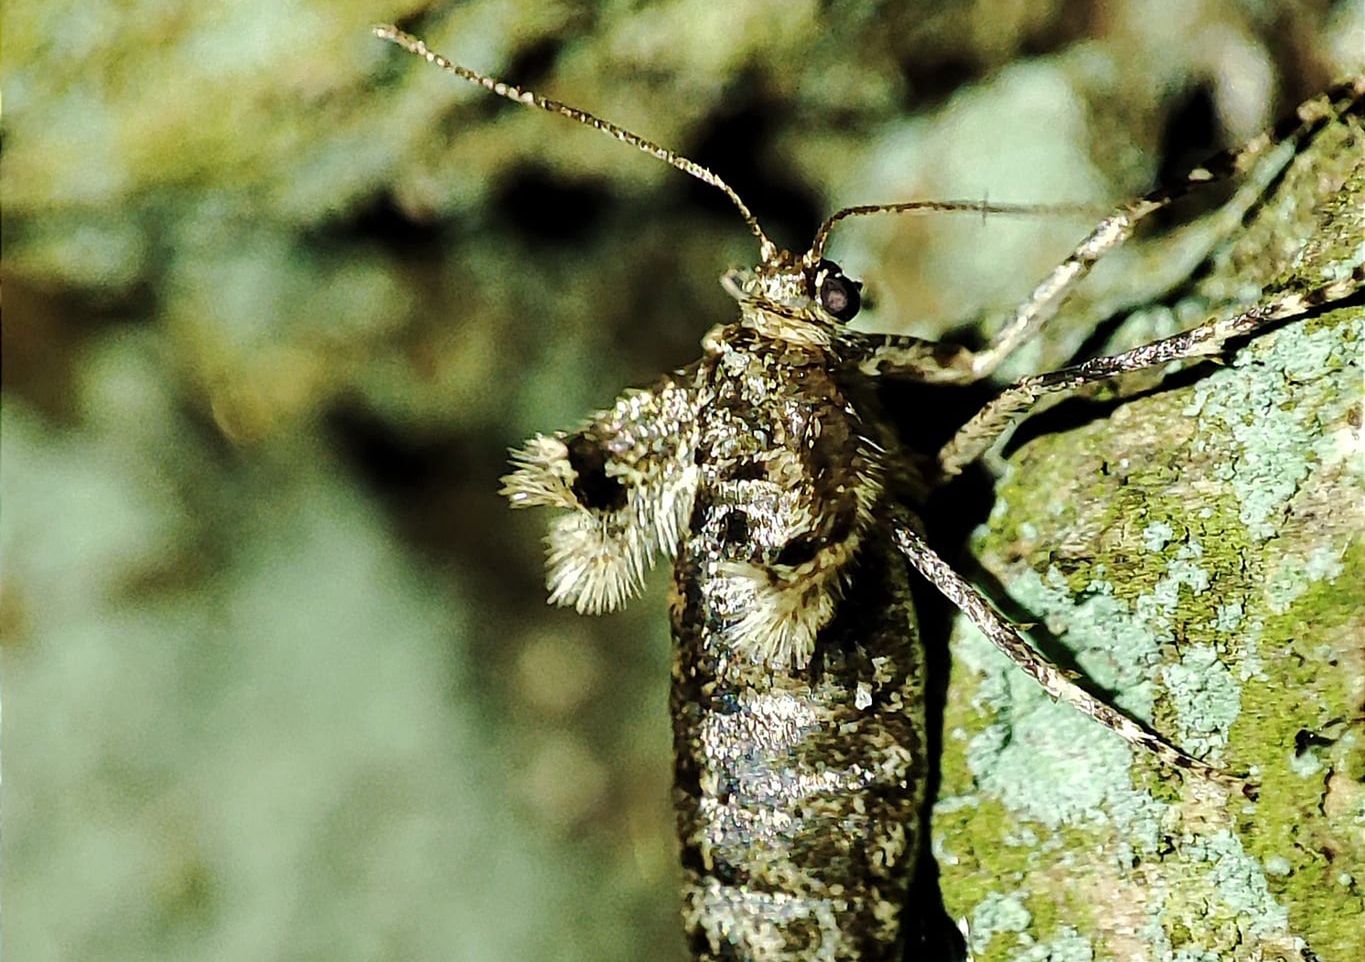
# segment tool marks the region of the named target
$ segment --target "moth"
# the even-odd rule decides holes
[[[546,541],[549,601],[592,614],[617,610],[639,591],[647,571],[662,556],[674,562],[670,612],[674,648],[671,706],[675,747],[675,802],[683,872],[682,916],[691,951],[697,960],[888,960],[901,958],[908,883],[921,845],[919,823],[929,765],[924,707],[925,661],[910,598],[911,577],[925,577],[1040,686],[1168,765],[1228,785],[1239,784],[1096,698],[1030,646],[986,598],[928,546],[914,510],[928,491],[983,454],[1042,399],[1141,369],[1217,356],[1226,342],[1355,293],[1365,276],[1361,268],[1318,290],[1272,292],[1253,308],[1137,348],[1017,381],[968,420],[925,469],[904,450],[877,398],[879,378],[906,378],[934,384],[966,384],[988,377],[1006,357],[1041,330],[1076,284],[1141,221],[1197,186],[1240,173],[1277,144],[1306,139],[1329,120],[1361,109],[1365,78],[1355,78],[1306,103],[1279,127],[1198,167],[1182,180],[1114,210],[1018,306],[986,348],[976,350],[909,337],[862,333],[847,326],[860,310],[861,285],[824,254],[832,229],[852,216],[915,211],[1026,213],[1038,209],[949,200],[846,207],[827,218],[804,253],[779,249],[738,195],[712,171],[602,119],[452,63],[394,26],[380,26],[375,34],[492,93],[592,126],[718,189],[728,197],[759,243],[758,265],[726,274],[721,283],[738,304],[737,316],[704,335],[700,360],[622,396],[572,430],[537,436],[516,452],[503,491],[513,506],[555,508]]]

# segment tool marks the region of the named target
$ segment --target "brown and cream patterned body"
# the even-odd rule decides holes
[[[922,657],[908,591],[906,562],[890,542],[893,516],[900,513],[882,460],[893,446],[870,405],[854,400],[860,385],[840,377],[838,361],[823,346],[793,344],[751,336],[737,326],[708,341],[713,353],[699,369],[698,390],[706,397],[698,418],[698,489],[675,565],[672,628],[675,645],[672,702],[676,767],[675,796],[684,872],[684,924],[696,959],[877,960],[897,958],[899,923],[915,855],[926,767]]]
[[[683,913],[686,932],[696,959],[771,962],[814,960],[877,962],[899,958],[901,917],[916,856],[927,768],[922,655],[908,588],[909,567],[892,534],[912,522],[903,501],[913,482],[857,357],[845,356],[845,333],[824,304],[856,297],[856,286],[827,261],[814,266],[776,255],[771,265],[726,280],[740,303],[740,319],[707,335],[704,358],[647,389],[628,392],[573,433],[537,437],[519,452],[505,491],[517,506],[548,505],[562,509],[548,530],[548,578],[551,599],[590,612],[614,609],[637,591],[648,564],[658,553],[676,559],[671,611],[675,651],[672,708],[675,737],[675,796],[684,874]]]

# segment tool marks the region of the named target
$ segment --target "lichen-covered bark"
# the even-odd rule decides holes
[[[1137,397],[1099,408],[1085,424],[1032,439],[1009,457],[990,520],[977,533],[974,550],[1045,643],[1065,653],[1124,709],[1230,771],[1247,771],[1260,792],[1254,801],[1159,768],[1071,709],[1053,704],[966,626],[955,634],[956,664],[946,723],[943,790],[935,812],[936,842],[948,909],[969,921],[977,959],[1242,960],[1276,958],[1345,962],[1365,956],[1365,623],[1361,414],[1365,311],[1357,302],[1290,322],[1240,348],[1225,367],[1204,366]],[[1261,289],[1320,284],[1360,264],[1365,176],[1360,126],[1341,123],[1320,135],[1198,274],[1161,307],[1186,318],[1254,303]]]
[[[953,197],[1108,204],[1143,192],[1163,170],[1242,139],[1358,64],[1362,5],[1316,0],[745,1],[685,0],[604,4],[312,0],[276,5],[14,0],[4,6],[3,227],[4,300],[0,640],[4,652],[4,947],[14,959],[541,959],[607,962],[683,958],[669,732],[666,574],[625,613],[591,620],[544,605],[542,519],[508,512],[497,492],[508,446],[577,418],[696,356],[705,330],[734,316],[718,274],[755,258],[753,240],[715,192],[594,132],[501,102],[406,59],[368,34],[370,22],[400,19],[452,57],[596,112],[712,166],[741,192],[779,243],[802,246],[821,217],[842,203]],[[869,218],[840,227],[830,253],[869,287],[862,327],[938,337],[1010,308],[1094,223],[1086,218]],[[941,826],[947,900],[966,918],[1033,914],[1035,938],[1106,952],[1089,934],[1069,940],[1018,882],[1025,848],[996,846],[988,820],[1004,794],[977,792],[981,854],[971,855],[951,797],[974,793],[960,742],[950,739]],[[1200,259],[1204,228],[1138,240],[1103,263],[1066,316],[1011,364],[1018,374],[1064,363],[1117,303],[1146,304]],[[1201,604],[1223,590],[1181,587],[1224,546],[1205,536],[1203,560],[1179,559],[1186,516],[1171,496],[1131,543],[1143,556],[1172,529],[1144,592]],[[1250,760],[1242,723],[1272,695],[1303,711],[1307,689],[1352,676],[1264,648],[1263,671],[1297,671],[1295,685],[1241,684],[1227,757]],[[1277,850],[1262,854],[1240,829],[1234,837],[1264,867],[1348,846],[1329,833],[1257,836]],[[1277,795],[1309,809],[1345,732],[1324,722],[1318,775],[1283,779]],[[1191,387],[1150,428],[1174,457],[1174,426],[1241,409],[1214,396],[1196,420]],[[1130,343],[1199,321],[1181,306],[1144,311],[1123,328]],[[1246,493],[1274,507],[1308,484],[1274,467]],[[1098,522],[1046,544],[1095,552],[1126,528]],[[1096,898],[1044,849],[1032,856],[1079,905]],[[1027,447],[1001,493],[1007,511],[1026,507],[1010,485],[1046,476]],[[1103,623],[1137,660],[1157,642],[1122,619]],[[968,649],[955,674],[954,728],[977,685]],[[1242,619],[1267,637],[1292,616],[1242,602]],[[1057,456],[1057,489],[1078,485],[1096,459]],[[1051,445],[1126,426],[1155,396]],[[1132,792],[1109,807],[1136,826],[1160,822]],[[1072,783],[1128,784],[1122,755]],[[1328,876],[1297,870],[1266,884],[1305,888]],[[1294,444],[1294,422],[1245,444]],[[1313,605],[1341,578],[1317,581],[1292,604]],[[1041,821],[1020,823],[1017,840],[1057,836]],[[1134,609],[1136,598],[1093,596],[1090,607]],[[1070,862],[1102,862],[1088,833]],[[1126,504],[1109,497],[1065,504],[1115,512]],[[1163,686],[1156,720],[1178,735]],[[936,400],[925,421],[967,416]],[[1235,867],[1212,841],[1204,865]],[[983,951],[1022,954],[1007,937]],[[1340,787],[1323,807],[1350,811]]]

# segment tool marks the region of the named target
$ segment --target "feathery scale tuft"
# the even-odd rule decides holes
[[[501,492],[516,507],[548,506],[566,511],[551,522],[546,539],[549,601],[590,615],[617,610],[640,591],[644,577],[660,553],[673,556],[690,515],[699,477],[691,453],[695,440],[691,387],[679,378],[668,378],[652,389],[626,391],[609,410],[598,412],[575,434],[538,435],[511,456],[515,470],[504,478]],[[623,495],[622,504],[595,499],[604,486]],[[593,463],[582,460],[586,452]]]
[[[647,569],[652,565],[655,546],[646,536],[646,531],[634,517],[623,521],[604,512],[578,508],[553,520],[547,535],[547,582],[550,603],[576,608],[580,613],[597,614],[618,609],[639,592]],[[611,514],[634,514],[629,507]]]
[[[779,671],[803,670],[811,661],[819,633],[833,617],[844,590],[848,563],[856,552],[860,539],[855,535],[824,548],[809,562],[790,568],[776,564],[764,566],[742,562],[722,562],[708,592],[718,613],[731,615],[724,629],[726,640],[738,655]]]
[[[520,449],[510,451],[510,459],[516,470],[502,478],[503,486],[498,493],[508,498],[514,508],[543,506],[565,508],[577,508],[577,501],[572,492],[573,472],[569,465],[567,447],[561,438],[537,434]]]
[[[797,487],[763,480],[733,482],[727,496],[744,504],[750,535],[756,543],[769,545],[774,558],[720,561],[702,588],[708,606],[720,624],[724,647],[741,659],[780,671],[803,670],[811,661],[819,634],[832,619],[843,593],[850,562],[857,551],[867,522],[862,502],[874,500],[881,486],[875,477],[864,476],[856,487],[858,519],[852,531],[834,540],[823,541],[819,516]],[[812,537],[821,545],[812,557],[794,565],[781,562],[781,546]]]

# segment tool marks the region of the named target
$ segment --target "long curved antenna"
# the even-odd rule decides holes
[[[821,260],[828,237],[837,223],[849,217],[880,213],[925,213],[938,212],[959,213],[964,212],[977,213],[984,217],[989,214],[1012,215],[1043,215],[1047,216],[1090,215],[1098,211],[1107,212],[1107,208],[1083,204],[992,204],[983,199],[979,201],[935,201],[931,200],[884,204],[861,205],[846,207],[829,216],[820,226],[810,249],[802,259],[807,266],[813,266]]]
[[[543,109],[605,132],[618,140],[633,146],[722,191],[738,209],[745,222],[759,241],[761,258],[766,262],[776,254],[776,248],[763,231],[754,215],[735,191],[718,176],[689,159],[583,110],[543,97],[533,92],[484,75],[451,61],[428,48],[423,41],[404,32],[392,25],[382,24],[371,28],[376,36],[393,43],[452,74],[483,87],[493,93],[518,103]]]

